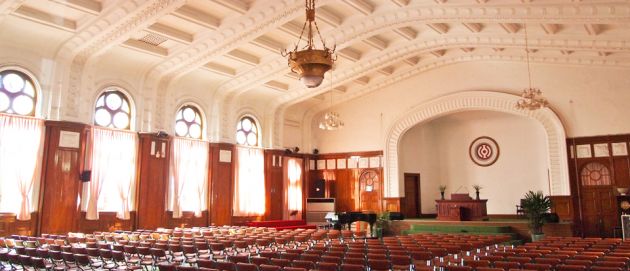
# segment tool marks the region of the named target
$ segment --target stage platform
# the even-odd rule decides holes
[[[527,219],[512,219],[494,218],[484,221],[441,221],[430,218],[423,218],[419,219],[407,219],[399,221],[393,221],[393,229],[396,234],[431,233],[447,233],[490,234],[507,234],[512,236],[516,240],[529,240],[530,238]],[[558,223],[547,223],[543,228],[544,233],[550,236],[573,236],[573,224],[570,222],[562,222]]]

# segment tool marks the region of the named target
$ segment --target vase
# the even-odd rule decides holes
[[[442,200],[446,199],[444,197],[444,193],[446,192],[440,192],[441,196],[441,200]]]
[[[479,197],[480,192],[478,191],[476,191],[476,200],[480,200],[480,195]]]

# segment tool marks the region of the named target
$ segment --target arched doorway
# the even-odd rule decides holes
[[[550,195],[570,195],[570,191],[567,162],[566,139],[564,128],[558,116],[549,108],[532,111],[515,109],[520,96],[500,92],[480,91],[469,91],[446,95],[418,105],[400,116],[393,123],[388,130],[385,145],[384,157],[385,161],[384,188],[384,197],[400,197],[404,195],[399,164],[399,145],[401,138],[407,130],[416,125],[429,120],[452,113],[476,110],[486,110],[504,112],[531,118],[540,122],[544,128],[547,136],[550,191]]]

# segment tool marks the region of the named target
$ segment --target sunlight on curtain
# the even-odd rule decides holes
[[[301,165],[302,163],[302,159],[292,158],[284,160],[286,161],[284,165],[285,171],[284,175],[285,205],[284,219],[297,218],[302,216],[302,169]]]
[[[34,186],[38,186],[41,166],[44,131],[44,125],[42,120],[31,118],[4,115],[0,114],[0,212],[4,212],[16,214],[18,220],[30,220],[32,211],[36,209],[33,196]]]
[[[193,211],[196,217],[200,217],[202,211],[207,210],[208,167],[209,145],[207,142],[178,138],[172,140],[172,153],[170,163],[169,202],[169,210],[173,212],[173,218],[177,218],[181,217],[183,211]]]
[[[120,131],[100,128],[93,128],[92,157],[92,177],[89,183],[88,192],[83,199],[87,200],[86,212],[86,218],[90,220],[95,220],[99,218],[98,212],[117,212],[116,217],[120,219],[129,219],[129,213],[133,205],[131,198],[134,194],[135,189],[136,171],[137,141],[137,136],[135,132]]]
[[[265,211],[265,194],[264,171],[264,159],[263,150],[254,148],[241,147],[237,147],[236,159],[235,186],[234,193],[233,210],[234,216],[251,216],[264,215]]]

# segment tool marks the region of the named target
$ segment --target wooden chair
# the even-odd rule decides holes
[[[280,271],[282,270],[282,266],[272,265],[263,264],[259,266],[259,270],[262,271]]]
[[[364,266],[364,265],[347,264],[343,263],[345,264],[341,264],[340,269],[340,271],[364,271],[366,270]]]

